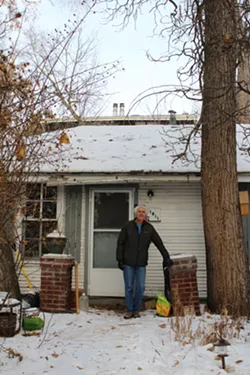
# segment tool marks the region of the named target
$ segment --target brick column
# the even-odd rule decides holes
[[[72,269],[75,262],[74,258],[70,255],[61,255],[49,254],[41,257],[40,261],[41,269],[41,279],[40,302],[40,307],[41,311],[50,312],[66,312],[70,311],[71,305],[71,291]]]
[[[186,314],[194,313],[198,315],[200,314],[200,308],[198,292],[197,279],[196,273],[197,269],[197,261],[195,256],[181,254],[170,256],[173,261],[173,265],[170,269],[170,284],[172,303],[173,311],[174,315],[178,316],[182,316]]]

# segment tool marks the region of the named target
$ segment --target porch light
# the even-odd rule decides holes
[[[149,198],[151,198],[155,195],[154,194],[153,190],[148,190],[147,194]]]
[[[225,369],[225,358],[229,356],[228,351],[228,346],[232,345],[229,342],[222,338],[221,338],[213,345],[215,346],[215,350],[217,354],[217,356],[221,358],[222,362],[222,369]]]

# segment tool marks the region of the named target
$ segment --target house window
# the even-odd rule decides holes
[[[27,184],[26,195],[26,200],[24,210],[24,217],[22,225],[22,232],[25,250],[25,256],[32,257],[38,257],[46,252],[45,243],[45,239],[47,235],[57,228],[57,187],[51,186],[46,186],[46,184],[40,184]]]

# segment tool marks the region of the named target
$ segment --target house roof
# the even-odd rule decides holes
[[[56,154],[56,163],[41,162],[40,169],[41,172],[69,172],[86,173],[99,172],[110,173],[114,172],[126,173],[141,172],[148,173],[152,172],[173,173],[200,173],[200,165],[201,135],[199,132],[191,141],[187,153],[187,158],[183,156],[177,159],[176,155],[182,154],[185,149],[187,137],[192,128],[192,125],[171,125],[164,126],[160,125],[134,126],[102,126],[81,126],[64,130],[68,135],[70,140],[70,144],[61,144],[59,148],[56,148],[54,143],[46,143],[45,148],[52,152],[53,158]],[[237,126],[237,156],[238,172],[250,172],[250,157],[246,151],[242,151],[242,148],[250,146],[246,133],[246,127]],[[57,139],[62,132],[53,133]]]
[[[60,130],[67,128],[75,127],[79,125],[84,126],[99,126],[103,125],[116,126],[127,125],[125,126],[148,125],[169,125],[171,120],[171,115],[140,115],[118,116],[113,116],[109,116],[87,117],[83,118],[78,122],[74,119],[54,119],[43,123],[44,127],[47,131]],[[186,113],[182,114],[174,114],[176,124],[196,124],[199,116],[191,114]]]

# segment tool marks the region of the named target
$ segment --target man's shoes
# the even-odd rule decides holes
[[[134,312],[133,317],[136,318],[140,318],[141,317],[139,312]]]
[[[130,312],[128,312],[124,315],[124,319],[131,319],[133,316],[134,315]]]

